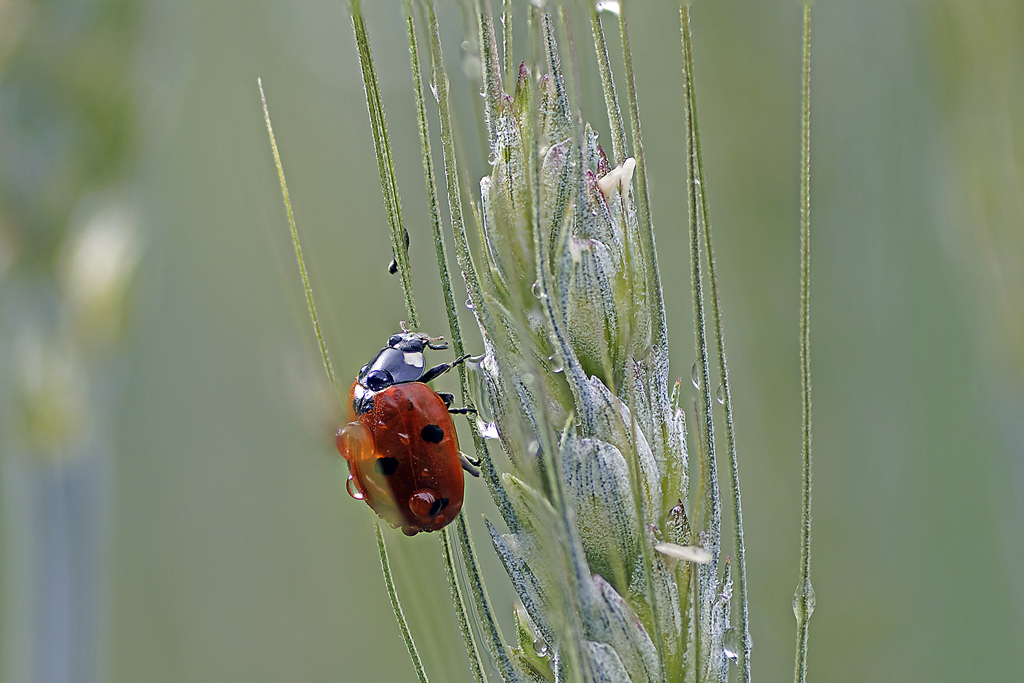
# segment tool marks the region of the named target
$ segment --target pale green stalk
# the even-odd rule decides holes
[[[801,128],[801,320],[801,340],[800,344],[802,399],[802,510],[800,578],[794,601],[794,610],[797,621],[797,637],[795,671],[795,682],[802,683],[806,680],[808,628],[815,601],[814,593],[810,578],[811,546],[811,477],[812,473],[811,452],[811,384],[810,361],[810,35],[811,31],[810,4],[804,6],[803,23],[802,113]]]
[[[708,281],[719,369],[722,385],[727,445],[729,456],[728,465],[730,489],[732,500],[734,542],[736,589],[740,614],[739,624],[741,648],[738,653],[739,679],[742,683],[748,683],[751,677],[750,658],[751,645],[746,577],[745,548],[743,530],[742,510],[731,390],[725,348],[721,309],[711,232],[711,223],[708,205],[698,118],[697,114],[692,55],[688,25],[684,25],[683,37],[685,66],[688,84],[690,115],[692,123],[694,152],[703,224],[704,246],[707,256]]]
[[[447,256],[438,206],[430,139],[423,89],[421,65],[419,57],[415,22],[412,11],[410,0],[404,0],[405,7],[414,93],[416,104],[418,129],[423,160],[423,169],[430,212],[430,222],[432,230],[441,288],[447,313],[453,353],[458,357],[464,354],[464,345],[448,268]],[[463,392],[463,401],[466,397],[465,366],[459,365],[459,371]]]
[[[683,7],[680,14],[684,65],[685,97],[688,104],[685,113],[687,145],[687,189],[690,227],[691,271],[699,379],[700,410],[703,423],[702,458],[703,496],[700,528],[705,528],[707,535],[706,549],[712,553],[713,562],[698,569],[699,579],[699,621],[698,630],[702,635],[710,633],[714,595],[717,579],[715,569],[720,551],[721,517],[714,430],[702,272],[700,262],[701,240],[700,224],[701,192],[697,167],[695,128],[695,108],[690,105],[695,99],[692,79],[689,34],[689,7]],[[710,637],[697,652],[702,661],[701,667],[707,667],[710,676],[712,642]],[[702,668],[698,668],[698,675],[703,680]]]

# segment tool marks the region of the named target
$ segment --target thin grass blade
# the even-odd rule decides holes
[[[690,229],[691,269],[697,360],[700,426],[703,433],[702,444],[702,470],[703,492],[698,527],[703,530],[706,539],[704,545],[714,558],[711,564],[697,567],[699,624],[697,630],[703,638],[697,652],[701,662],[697,674],[699,680],[718,680],[722,663],[718,655],[720,634],[716,636],[713,620],[718,583],[716,570],[720,551],[721,523],[721,508],[718,478],[710,381],[709,356],[701,261],[701,235],[702,205],[696,149],[698,142],[695,136],[695,95],[693,87],[689,7],[682,7],[680,15],[686,109],[685,115],[687,146],[687,189]]]
[[[378,521],[374,526],[378,548],[381,560],[382,570],[390,600],[403,637],[419,680],[422,683],[427,683],[428,679],[400,603],[393,579],[386,546]]]
[[[806,679],[808,628],[815,601],[814,592],[810,577],[811,551],[811,491],[812,483],[811,440],[810,305],[810,66],[811,8],[809,4],[804,6],[803,21],[802,105],[801,130],[801,324],[801,341],[800,345],[802,398],[802,509],[800,578],[793,604],[797,623],[797,637],[795,671],[795,683],[803,683]]]
[[[261,79],[258,77],[258,82],[265,120],[281,188],[293,244],[304,289],[305,297],[326,373],[333,390],[340,400],[345,401],[337,383],[319,322],[312,291],[306,267],[304,261],[298,233],[289,195],[283,167],[273,131],[267,103]]]
[[[699,124],[696,108],[696,97],[689,31],[684,36],[684,55],[690,97],[688,104],[691,108],[690,118],[692,122],[693,152],[696,169],[696,177],[703,227],[703,244],[707,260],[707,277],[719,373],[722,383],[722,399],[724,406],[730,494],[732,499],[734,555],[731,565],[735,579],[739,619],[740,648],[738,652],[739,680],[743,683],[749,682],[751,676],[750,661],[751,641],[750,636],[742,510],[731,388],[729,378],[719,291],[711,231],[711,222],[707,198]]]

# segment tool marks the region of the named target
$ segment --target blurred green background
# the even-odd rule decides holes
[[[35,292],[58,259],[60,238],[97,193],[115,194],[132,211],[143,255],[132,287],[127,327],[96,373],[107,383],[102,463],[96,621],[98,681],[402,681],[414,679],[380,576],[369,511],[344,493],[345,467],[332,453],[331,433],[341,419],[325,382],[305,310],[260,107],[256,78],[262,75],[330,351],[340,376],[349,378],[395,329],[404,312],[397,281],[385,272],[391,251],[346,3],[337,0],[144,2],[0,1],[0,167],[0,281],[4,380],[3,631],[0,674],[10,681],[32,681],[20,652],[30,620],[20,582],[25,546],[18,460],[34,457],[12,445],[17,414],[11,386],[22,319],[47,318]],[[818,604],[811,623],[809,676],[826,681],[1017,680],[1024,678],[1024,227],[1024,11],[1017,0],[905,2],[817,2],[813,41],[813,162],[814,582]],[[800,455],[798,216],[800,5],[792,0],[698,3],[693,15],[697,88],[735,404],[747,540],[755,674],[759,681],[791,680],[795,631],[791,602],[798,571]],[[657,234],[671,327],[674,373],[686,377],[695,356],[690,308],[677,12],[668,1],[628,3]],[[446,326],[430,242],[400,2],[381,2],[366,8],[398,167],[424,327],[440,333]],[[407,539],[395,532],[387,536],[405,606],[433,681],[469,681],[434,534]],[[461,50],[467,16],[451,2],[439,4],[469,188],[483,172],[472,57]],[[488,543],[479,512],[489,510],[483,487],[470,482],[466,508],[508,636],[513,595]],[[600,104],[584,23],[576,34],[592,104]],[[49,118],[72,121],[73,135],[50,135]],[[607,121],[593,118],[605,141]]]

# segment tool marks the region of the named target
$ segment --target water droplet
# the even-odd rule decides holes
[[[548,652],[548,646],[546,642],[542,639],[539,638],[533,641],[533,648],[535,653],[540,657],[546,657]]]
[[[361,500],[365,499],[365,495],[356,482],[354,476],[350,474],[346,484],[347,491],[351,497],[357,500]]]
[[[731,627],[724,630],[723,637],[723,653],[730,662],[735,663],[739,660],[740,640],[736,629]]]
[[[530,373],[523,373],[521,376],[521,380],[524,384],[528,385],[532,384],[534,380],[534,376]]]
[[[535,456],[539,453],[540,445],[537,440],[531,440],[527,447],[528,452],[531,456]]]
[[[802,622],[804,618],[809,619],[814,610],[816,601],[814,590],[809,579],[804,582],[803,588],[799,583],[793,597],[793,610],[798,623]],[[802,611],[803,607],[801,598],[804,593],[807,597],[806,604],[806,615],[802,615]]]
[[[691,380],[694,387],[698,389],[700,388],[700,375],[698,367],[698,362],[695,361],[691,369]]]
[[[470,400],[477,411],[477,420],[483,432],[482,425],[494,421],[493,412],[487,389],[485,371],[483,365],[484,357],[482,356],[475,359],[469,359],[465,365],[470,371],[468,375]]]
[[[534,281],[531,287],[531,290],[534,296],[541,299],[542,292],[539,281]]]
[[[472,300],[468,298],[467,299],[465,303],[466,308],[470,310],[474,310],[474,306]]]
[[[724,385],[720,384],[716,392],[716,398],[719,404],[724,404],[725,400]]]
[[[461,43],[461,47],[464,51],[468,51],[472,50],[473,45],[472,44],[469,40],[465,40]]]
[[[556,353],[548,356],[548,360],[550,364],[548,369],[553,373],[562,373],[564,370],[564,366],[559,355]]]
[[[477,422],[478,429],[483,437],[489,439],[495,439],[499,438],[499,434],[495,422],[488,422],[478,419]]]
[[[599,0],[596,4],[596,8],[598,12],[608,12],[618,16],[621,11],[621,5],[619,0]]]

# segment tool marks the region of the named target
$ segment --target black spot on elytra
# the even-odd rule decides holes
[[[443,429],[435,424],[429,424],[422,429],[421,436],[425,442],[436,444],[439,443],[443,440],[445,435]]]
[[[434,502],[430,509],[429,514],[431,517],[435,516],[448,505],[450,499],[446,498],[440,498]]]
[[[378,472],[386,476],[390,476],[397,470],[398,464],[398,460],[393,457],[379,457],[375,463],[375,467]]]

